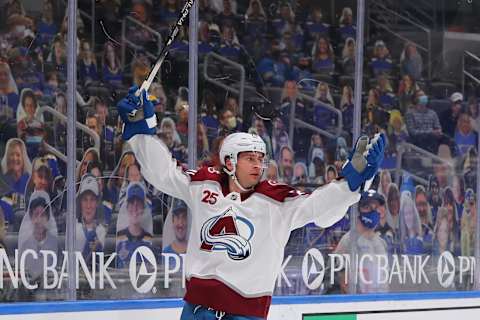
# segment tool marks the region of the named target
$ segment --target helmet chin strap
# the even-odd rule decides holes
[[[230,171],[225,167],[222,169],[231,177],[238,188],[243,192],[247,192],[253,190],[253,187],[251,187],[247,189],[242,186],[238,180],[237,176],[236,178],[236,174],[235,170]]]

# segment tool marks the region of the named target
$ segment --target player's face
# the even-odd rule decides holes
[[[173,226],[176,238],[179,241],[185,241],[187,233],[187,213],[186,211],[182,211],[182,212],[174,214],[173,217]]]
[[[264,154],[257,152],[243,152],[238,155],[238,160],[236,172],[237,177],[241,185],[246,188],[249,188],[257,184],[260,180],[262,175],[264,163]]]
[[[128,201],[127,204],[127,208],[129,216],[129,221],[130,225],[140,225],[142,220],[142,216],[144,211],[144,203],[142,200],[137,198],[133,198],[133,199]]]
[[[95,195],[91,192],[86,192],[88,193],[83,194],[80,202],[80,206],[82,217],[85,223],[90,223],[94,221],[95,217],[97,203],[97,199]]]

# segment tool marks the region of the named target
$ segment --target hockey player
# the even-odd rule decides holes
[[[184,172],[179,168],[166,147],[155,135],[156,120],[152,103],[147,100],[145,92],[136,98],[134,87],[118,105],[119,113],[124,123],[123,138],[128,141],[141,167],[142,174],[148,182],[161,191],[186,202],[192,213],[192,221],[185,262],[186,284],[185,305],[180,320],[207,319],[242,320],[263,319],[267,317],[275,282],[283,260],[283,252],[291,231],[311,222],[325,228],[342,218],[348,208],[359,200],[361,191],[370,184],[382,160],[385,141],[384,135],[378,135],[368,143],[368,138],[364,137],[359,140],[351,157],[343,167],[343,177],[315,190],[309,196],[284,184],[268,181],[260,181],[267,163],[265,143],[258,135],[243,133],[235,133],[226,137],[220,149],[220,160],[223,167],[220,171],[210,166]]]

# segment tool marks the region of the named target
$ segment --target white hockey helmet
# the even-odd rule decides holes
[[[239,132],[241,133],[234,133],[227,136],[224,140],[220,149],[220,160],[222,165],[224,166],[223,171],[227,173],[233,180],[236,185],[243,191],[248,191],[252,189],[252,187],[248,188],[249,189],[243,187],[238,180],[236,174],[236,167],[238,159],[238,154],[242,152],[259,152],[266,156],[266,147],[265,143],[259,135],[248,133]],[[225,165],[225,161],[226,157],[229,157],[233,167],[231,171],[227,169]],[[266,166],[266,159],[264,159],[264,163],[262,165],[262,171]]]
[[[240,132],[228,135],[224,140],[220,149],[220,158],[221,164],[225,166],[225,158],[229,157],[234,167],[234,171],[237,163],[238,158],[238,154],[242,152],[258,152],[262,153],[266,156],[266,147],[265,143],[261,137],[255,134]]]

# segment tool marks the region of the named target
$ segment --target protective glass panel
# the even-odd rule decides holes
[[[65,126],[66,110],[65,93],[67,89],[66,48],[66,24],[64,4],[57,1],[34,2],[28,1],[10,1],[3,4],[1,9],[0,42],[0,149],[1,161],[0,184],[0,222],[1,262],[6,272],[2,279],[2,301],[39,301],[64,299],[66,295],[66,279],[57,277],[63,260],[62,251],[65,245],[64,231],[65,227],[65,200],[62,196],[66,174]]]
[[[77,120],[82,124],[77,131],[77,158],[79,162],[76,176],[77,206],[76,247],[79,264],[79,283],[76,294],[79,299],[123,299],[157,297],[179,297],[183,296],[181,253],[185,253],[188,228],[188,216],[185,210],[185,205],[158,190],[145,179],[141,172],[142,168],[122,133],[122,123],[117,106],[127,95],[132,86],[140,87],[151,71],[178,17],[184,1],[169,1],[136,1],[129,3],[114,1],[83,1],[79,3],[80,16],[84,26],[82,34],[79,29],[78,86],[79,98]],[[188,17],[170,48],[167,56],[149,89],[147,97],[152,103],[158,122],[154,132],[166,145],[178,162],[179,169],[186,168],[188,160]]]
[[[475,85],[469,80],[469,90],[465,90],[465,70],[471,70],[471,61],[462,60],[462,55],[470,59],[469,50],[468,33],[443,31],[454,30],[452,17],[460,15],[460,11],[451,11],[437,2],[427,3],[404,2],[392,5],[377,1],[367,1],[368,10],[378,13],[369,15],[365,44],[364,101],[362,108],[362,132],[370,136],[377,132],[383,132],[387,138],[387,146],[381,172],[373,185],[377,200],[370,200],[378,209],[380,220],[373,233],[367,222],[368,210],[360,207],[360,217],[357,221],[355,249],[359,264],[350,277],[356,282],[348,288],[353,293],[437,291],[470,290],[475,287],[476,207],[476,155],[478,142],[473,124],[477,115],[470,112],[467,101],[475,101]]]
[[[356,1],[298,2],[253,0],[249,1],[200,1],[199,31],[199,71],[202,75],[199,83],[200,117],[206,130],[213,164],[218,166],[217,152],[219,143],[227,134],[235,132],[250,132],[259,134],[266,144],[269,162],[262,178],[292,185],[301,191],[310,192],[336,178],[347,157],[352,138],[355,54],[355,23]],[[281,271],[275,286],[275,294],[286,295],[317,294],[340,291],[337,280],[335,289],[330,288],[326,264],[328,254],[333,253],[339,240],[349,229],[349,218],[347,216],[330,229],[323,229],[311,224],[293,231],[287,244]],[[323,255],[326,261],[320,262],[310,259],[314,248],[315,259]]]

